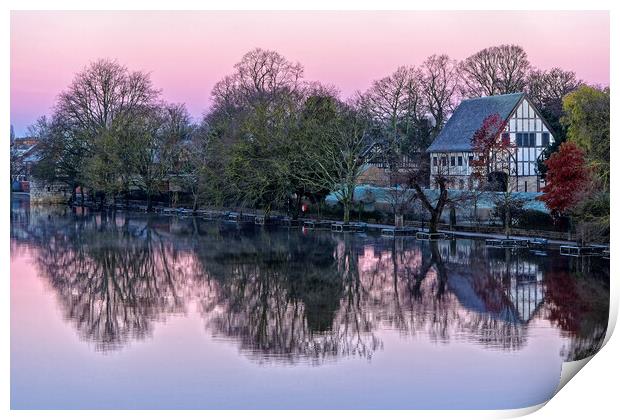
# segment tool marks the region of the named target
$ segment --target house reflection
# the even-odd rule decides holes
[[[72,323],[82,339],[93,342],[100,351],[117,350],[132,341],[150,337],[156,325],[174,314],[185,314],[197,307],[208,334],[237,343],[241,352],[258,361],[269,360],[318,363],[342,357],[370,358],[383,348],[385,333],[393,329],[404,335],[438,342],[467,341],[504,351],[521,349],[526,343],[528,326],[532,319],[548,319],[574,341],[563,351],[567,359],[587,355],[599,347],[607,325],[608,287],[585,288],[577,273],[560,257],[547,258],[501,250],[488,249],[475,240],[424,242],[402,238],[388,239],[318,232],[305,236],[294,230],[232,229],[199,219],[123,214],[76,214],[68,210],[14,206],[11,213],[12,254],[27,246],[36,256],[37,268],[53,289],[66,320]]]

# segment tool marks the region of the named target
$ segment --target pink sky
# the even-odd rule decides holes
[[[357,90],[365,90],[372,81],[388,74],[401,64],[419,65],[428,55],[445,52],[455,59],[462,59],[484,47],[506,43],[517,43],[525,48],[533,65],[543,69],[557,66],[575,71],[579,77],[590,83],[609,84],[610,50],[609,14],[605,12],[428,12],[417,11],[396,12],[54,12],[11,12],[11,121],[18,135],[24,134],[26,129],[38,116],[49,113],[58,93],[69,84],[74,74],[90,62],[103,57],[116,59],[130,69],[149,71],[155,84],[169,101],[185,103],[196,119],[208,108],[211,89],[216,82],[229,73],[245,52],[256,47],[276,50],[292,61],[304,64],[306,80],[317,80],[337,86],[345,97]]]

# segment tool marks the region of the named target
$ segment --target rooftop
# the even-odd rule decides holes
[[[500,95],[469,99],[462,101],[453,114],[443,129],[427,150],[427,152],[452,152],[467,151],[471,150],[471,140],[476,130],[480,128],[485,118],[493,114],[499,114],[505,121],[509,118],[515,108],[520,102],[524,96],[524,93],[515,93],[513,94]]]

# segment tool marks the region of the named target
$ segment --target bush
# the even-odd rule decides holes
[[[555,222],[551,215],[547,213],[535,210],[520,210],[516,216],[515,226],[522,229],[551,230],[561,228],[561,226],[555,223]]]

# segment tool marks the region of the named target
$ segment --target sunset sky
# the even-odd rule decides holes
[[[459,60],[485,47],[505,43],[516,43],[525,48],[533,66],[544,69],[556,66],[575,71],[580,78],[590,83],[609,85],[609,58],[610,40],[608,12],[349,12],[11,12],[11,121],[18,135],[23,135],[38,116],[49,113],[57,95],[86,64],[99,58],[112,58],[131,69],[149,71],[156,87],[162,89],[164,98],[173,102],[184,102],[194,117],[199,118],[209,105],[212,86],[232,70],[243,54],[255,47],[276,50],[292,61],[298,61],[305,66],[305,78],[335,85],[345,97],[368,87],[372,81],[388,74],[400,65],[419,65],[431,54],[446,53]]]

